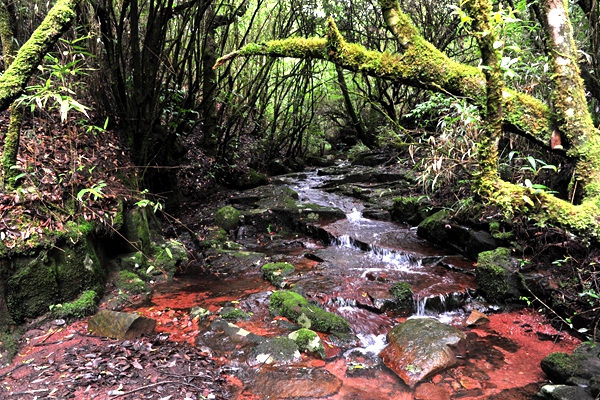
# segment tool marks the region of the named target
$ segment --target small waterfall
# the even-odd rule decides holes
[[[397,269],[419,269],[422,265],[422,259],[410,254],[393,250],[362,242],[353,238],[348,235],[340,235],[342,236],[332,238],[331,244],[347,248],[351,248],[366,252],[368,253],[367,256],[371,257],[376,261],[381,261]]]
[[[471,295],[467,292],[455,292],[451,293],[441,294],[428,297],[423,297],[417,296],[414,301],[415,307],[415,316],[436,315],[456,310],[461,309],[462,305]]]

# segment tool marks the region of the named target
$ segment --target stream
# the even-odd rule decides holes
[[[329,178],[312,172],[281,177],[278,182],[298,192],[298,204],[314,204],[341,209],[347,217],[318,225],[330,238],[324,241],[308,234],[282,238],[275,233],[245,234],[242,226],[235,241],[244,248],[209,255],[205,274],[187,270],[172,281],[156,285],[150,300],[130,308],[154,319],[162,317],[156,330],[170,333],[172,340],[185,341],[201,348],[219,360],[232,385],[232,398],[245,399],[313,398],[352,399],[530,399],[546,379],[538,364],[551,351],[570,351],[577,343],[574,339],[553,329],[535,310],[501,311],[475,297],[475,267],[473,262],[431,244],[417,236],[416,228],[387,221],[364,218],[364,206],[359,200],[327,192],[321,188]],[[268,306],[271,293],[277,289],[263,278],[260,267],[268,262],[288,262],[296,268],[285,283],[329,311],[341,316],[349,322],[355,342],[338,341],[333,335],[319,334],[325,348],[325,359],[305,353],[290,362],[256,363],[256,352],[266,338],[285,336],[299,328],[286,319],[270,315]],[[429,316],[458,328],[467,335],[467,357],[457,366],[430,377],[415,388],[410,388],[383,364],[378,354],[387,344],[386,333],[410,316]],[[409,282],[414,292],[414,308],[408,313],[399,313],[390,308],[390,288],[394,282]],[[214,318],[224,307],[238,308],[249,314],[249,318],[223,323]],[[466,327],[465,320],[473,309],[485,312],[491,321],[486,326]]]

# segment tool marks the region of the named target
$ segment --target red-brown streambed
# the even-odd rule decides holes
[[[174,340],[207,347],[230,372],[236,399],[314,398],[349,399],[531,399],[546,378],[540,367],[540,360],[553,351],[572,351],[579,341],[564,333],[558,332],[536,310],[497,312],[491,307],[485,309],[491,321],[485,327],[466,327],[464,322],[470,309],[486,307],[470,298],[475,290],[474,263],[429,244],[416,236],[414,229],[389,222],[369,220],[361,217],[361,203],[316,189],[318,177],[288,183],[300,194],[300,201],[337,206],[346,212],[347,218],[322,227],[334,238],[328,245],[307,237],[279,238],[272,241],[269,235],[247,239],[256,254],[241,257],[226,251],[210,261],[209,272],[199,275],[191,271],[156,287],[149,303],[137,305],[129,309],[158,320],[157,330],[169,333]],[[288,285],[299,287],[307,298],[344,317],[360,340],[357,348],[340,348],[328,335],[320,334],[326,349],[326,361],[304,353],[300,361],[285,365],[248,365],[246,344],[229,343],[226,335],[209,336],[214,315],[205,318],[191,317],[190,310],[200,307],[214,313],[224,306],[240,308],[251,315],[249,319],[235,322],[240,328],[263,337],[284,336],[291,332],[290,323],[283,318],[270,316],[268,308],[269,295],[275,288],[262,279],[261,266],[268,261],[284,261],[293,264],[296,270],[288,279]],[[467,336],[467,354],[458,366],[433,376],[411,389],[382,364],[377,354],[385,344],[385,333],[405,319],[383,311],[380,306],[392,282],[406,281],[412,286],[416,301],[414,313],[431,315],[462,330]]]

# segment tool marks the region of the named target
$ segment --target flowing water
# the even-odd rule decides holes
[[[158,328],[172,333],[172,339],[203,346],[221,360],[236,387],[231,397],[242,399],[312,398],[357,399],[497,398],[530,399],[544,377],[538,362],[550,352],[575,345],[564,335],[559,343],[538,341],[541,329],[552,329],[533,312],[525,311],[498,313],[490,316],[490,326],[483,328],[466,328],[463,323],[470,309],[476,307],[491,312],[485,305],[473,299],[476,287],[473,262],[434,246],[418,237],[413,227],[362,217],[363,207],[360,201],[329,193],[319,188],[326,179],[313,174],[283,178],[283,182],[299,193],[299,202],[338,207],[345,212],[346,218],[318,227],[328,232],[328,244],[307,236],[273,240],[268,236],[244,238],[240,242],[263,254],[250,254],[245,258],[223,254],[205,274],[199,275],[191,271],[157,287],[150,304],[137,305],[136,310],[152,317],[168,314],[170,319]],[[414,292],[414,308],[408,314],[433,316],[466,331],[468,356],[460,366],[433,377],[415,390],[409,388],[383,364],[377,355],[386,344],[386,333],[408,316],[390,311],[390,286],[396,282],[409,282]],[[326,350],[326,361],[306,354],[292,364],[252,364],[249,357],[260,338],[286,335],[294,329],[285,319],[269,315],[268,300],[274,288],[262,278],[260,267],[269,261],[287,261],[297,268],[287,284],[297,287],[308,299],[347,319],[358,341],[351,345],[337,343],[335,339],[321,334]],[[227,325],[219,328],[189,314],[197,306],[217,313],[224,306],[234,306],[251,313],[251,318],[235,324],[248,332],[243,340],[227,332]]]

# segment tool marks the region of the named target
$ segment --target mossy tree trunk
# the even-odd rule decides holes
[[[493,37],[485,38],[481,35],[479,42],[485,63],[492,68],[485,74],[478,68],[458,63],[450,59],[421,36],[406,14],[401,11],[396,0],[379,0],[386,24],[397,40],[399,49],[396,53],[371,51],[358,44],[347,43],[340,34],[333,20],[328,18],[326,38],[292,38],[248,45],[217,60],[214,69],[233,58],[260,55],[276,57],[311,58],[328,60],[346,69],[416,87],[469,98],[486,112],[488,135],[483,138],[480,157],[484,179],[479,179],[480,191],[487,200],[501,206],[507,213],[528,215],[542,223],[550,223],[598,242],[600,238],[600,147],[598,132],[591,124],[576,63],[577,50],[572,40],[572,30],[563,0],[544,0],[545,10],[551,30],[548,35],[552,50],[550,55],[554,63],[555,96],[553,100],[556,115],[547,105],[532,97],[504,87],[498,64],[497,54],[493,48]],[[546,193],[505,182],[498,178],[497,169],[496,142],[502,130],[509,130],[520,134],[551,151],[555,147],[557,134],[567,139],[565,145],[558,148],[569,146],[567,153],[577,164],[571,191],[581,193],[581,205],[575,205]],[[475,17],[476,27],[482,32],[489,21],[489,4],[483,0],[469,0],[468,6]]]
[[[481,53],[483,65],[487,67],[484,71],[487,83],[486,87],[487,91],[486,102],[484,135],[480,138],[478,148],[479,174],[473,188],[481,195],[488,197],[494,191],[494,183],[500,180],[498,169],[498,143],[502,133],[503,109],[503,96],[504,84],[499,60],[501,57],[494,45],[497,40],[495,28],[490,19],[493,5],[487,0],[467,0],[464,5],[473,20],[472,28],[476,37]]]
[[[573,30],[570,22],[567,3],[563,0],[545,0],[540,3],[541,11],[545,20],[547,35],[547,46],[550,51],[550,55],[553,70],[552,81],[554,87],[552,102],[555,110],[557,126],[561,135],[565,137],[569,145],[568,155],[578,160],[575,173],[570,188],[571,198],[579,201],[582,197],[593,198],[600,198],[600,133],[594,126],[588,109],[583,82],[578,63],[579,56],[573,37]]]
[[[19,50],[13,61],[0,78],[0,110],[6,110],[14,100],[20,96],[23,92],[29,79],[36,70],[46,53],[52,48],[59,38],[70,26],[75,16],[75,8],[80,0],[58,0],[38,27],[31,36]]]
[[[2,159],[2,170],[0,175],[2,176],[2,186],[12,185],[17,172],[13,167],[16,166],[20,139],[20,135],[23,117],[23,110],[14,101],[10,108],[11,111],[9,125],[5,137]],[[14,3],[3,0],[0,3],[0,38],[2,45],[5,69],[12,63],[17,52],[16,43],[16,26],[14,16]]]

